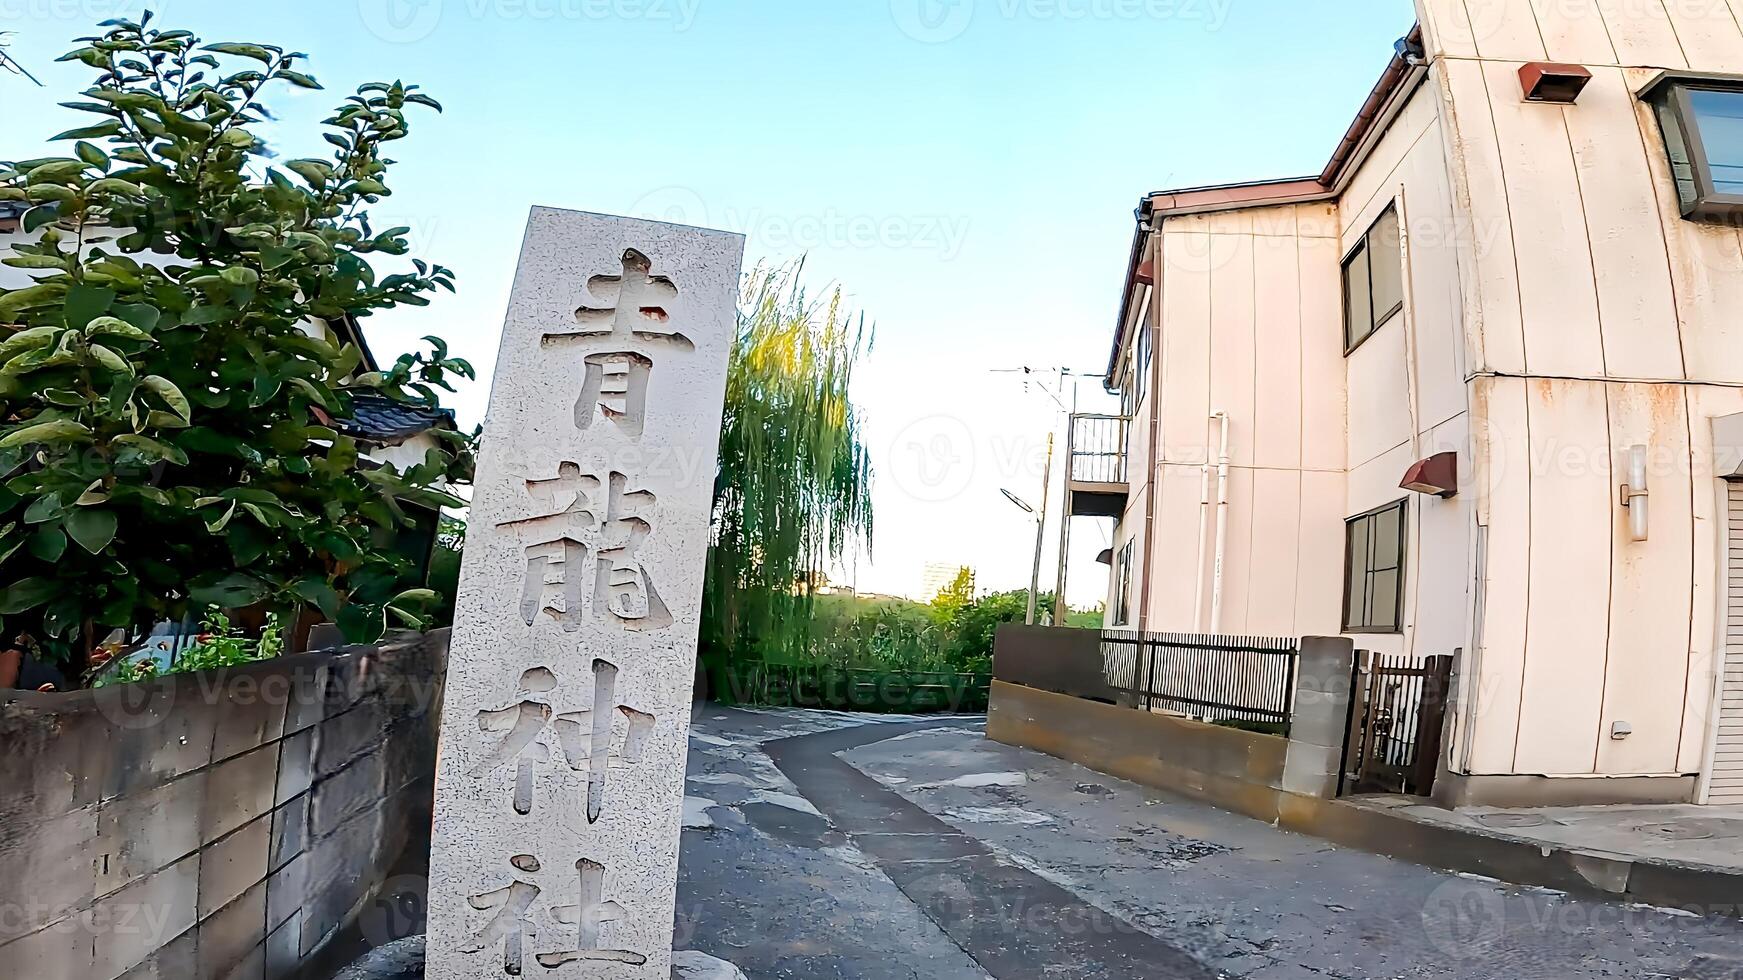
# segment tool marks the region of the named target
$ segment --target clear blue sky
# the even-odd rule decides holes
[[[423,84],[448,110],[416,121],[377,225],[411,225],[415,253],[458,270],[459,296],[366,324],[375,349],[390,356],[434,331],[479,365],[484,381],[457,399],[463,420],[479,421],[526,209],[537,204],[674,219],[747,232],[751,259],[781,262],[809,253],[808,281],[840,283],[877,324],[877,345],[856,386],[880,475],[875,563],[856,563],[861,589],[913,593],[929,559],[976,565],[982,587],[1026,587],[1033,525],[996,493],[1004,485],[1035,502],[1053,402],[1000,369],[1023,365],[1093,371],[1104,367],[1136,202],[1149,189],[1318,173],[1415,14],[1406,0],[365,0],[171,0],[154,6],[163,21],[217,40],[264,41],[304,51],[328,91],[280,97],[278,132],[286,156],[321,155],[310,124],[359,82],[395,78]],[[18,31],[10,52],[47,83],[46,90],[0,75],[0,158],[37,155],[42,138],[73,124],[75,114],[54,107],[88,82],[88,70],[51,61],[104,17],[140,12],[139,0],[0,0],[0,30]],[[1106,572],[1092,558],[1107,543],[1101,522],[1079,520],[1074,528],[1072,601],[1089,604],[1103,595]],[[1105,406],[1098,382],[1081,384],[1084,407]]]

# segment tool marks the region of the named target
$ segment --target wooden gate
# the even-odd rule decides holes
[[[1418,662],[1402,657],[1386,657],[1363,652],[1357,655],[1351,678],[1351,722],[1344,763],[1340,770],[1339,795],[1377,793],[1428,796],[1432,791],[1442,751],[1442,734],[1454,658],[1439,655]]]

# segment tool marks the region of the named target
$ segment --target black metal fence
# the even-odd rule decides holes
[[[1101,648],[1108,684],[1139,709],[1172,711],[1203,720],[1287,735],[1292,716],[1293,694],[1299,663],[1299,643],[1295,638],[1157,633],[1110,630],[1102,633]]]
[[[1127,482],[1127,464],[1126,449],[1129,420],[1123,416],[1078,414],[1072,416],[1069,442],[1070,460],[1070,479],[1077,482],[1118,484]]]

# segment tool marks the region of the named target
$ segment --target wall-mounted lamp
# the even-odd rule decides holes
[[[1592,72],[1580,65],[1540,62],[1523,64],[1519,73],[1526,101],[1569,105],[1574,104],[1592,77]]]
[[[1415,463],[1408,469],[1400,485],[1404,489],[1427,495],[1449,498],[1458,493],[1457,467],[1457,453],[1448,451],[1441,453]]]
[[[1630,540],[1637,542],[1646,541],[1648,537],[1648,500],[1649,496],[1647,466],[1647,447],[1642,444],[1629,448],[1627,457],[1628,469],[1628,480],[1620,487],[1621,503],[1628,511]]]

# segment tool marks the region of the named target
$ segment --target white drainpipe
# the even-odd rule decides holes
[[[1204,461],[1201,468],[1201,503],[1196,560],[1194,567],[1195,597],[1192,629],[1196,631],[1204,627],[1206,583],[1203,571],[1208,549],[1211,494],[1212,467],[1211,446],[1207,441],[1204,452]]]
[[[1211,635],[1219,633],[1221,628],[1224,570],[1225,562],[1229,504],[1230,434],[1230,420],[1227,413],[1219,411],[1212,416],[1220,425],[1220,443],[1217,472],[1217,521],[1210,631]]]

